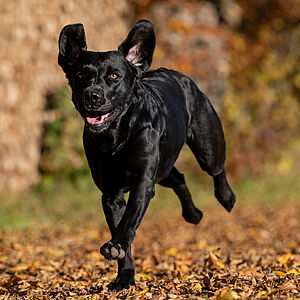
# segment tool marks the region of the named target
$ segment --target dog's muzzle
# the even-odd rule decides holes
[[[92,110],[96,111],[100,109],[101,107],[102,106],[106,104],[106,100],[102,91],[98,89],[92,89],[94,90],[87,91],[84,98],[85,100],[85,105],[88,110]]]

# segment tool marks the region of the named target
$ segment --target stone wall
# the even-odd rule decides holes
[[[45,1],[39,0],[0,0],[0,17],[1,21],[0,32],[0,100],[1,107],[0,112],[0,194],[11,192],[17,193],[27,191],[39,178],[38,167],[40,156],[40,140],[45,116],[44,112],[45,96],[48,92],[67,82],[57,63],[57,56],[58,52],[57,41],[60,30],[66,24],[79,22],[84,23],[87,34],[88,49],[97,49],[102,50],[113,49],[126,35],[129,25],[125,18],[129,14],[128,0],[91,0],[87,1],[75,0],[70,1],[58,0]]]

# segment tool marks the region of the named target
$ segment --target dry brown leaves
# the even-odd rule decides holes
[[[300,297],[300,229],[299,224],[300,203],[255,207],[238,206],[230,215],[218,207],[206,209],[202,223],[198,226],[186,224],[181,218],[177,210],[172,215],[156,218],[149,213],[138,232],[134,244],[133,251],[136,269],[136,287],[117,293],[108,293],[106,286],[116,275],[116,262],[107,262],[98,254],[98,247],[110,238],[105,226],[99,231],[92,230],[95,225],[87,224],[80,228],[62,232],[58,227],[35,231],[21,231],[13,233],[1,232],[0,237],[0,299],[109,299],[113,298],[130,299],[172,299],[181,298],[194,299],[204,297],[214,299],[234,299],[250,297],[264,298],[274,296]]]

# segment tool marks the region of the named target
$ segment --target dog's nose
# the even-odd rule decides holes
[[[97,91],[95,91],[91,93],[91,97],[92,101],[97,102],[101,100],[102,98],[102,93]]]

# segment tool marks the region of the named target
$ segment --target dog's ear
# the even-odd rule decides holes
[[[155,31],[152,23],[146,20],[139,20],[131,30],[125,40],[119,45],[118,50],[121,51],[125,58],[130,64],[134,66],[138,74],[139,74],[145,71],[151,66],[153,53],[154,51],[156,39],[155,35]]]
[[[66,74],[68,75],[71,71],[80,51],[88,49],[87,48],[84,28],[83,24],[72,24],[64,27],[61,32],[59,38],[59,48],[58,63]]]

